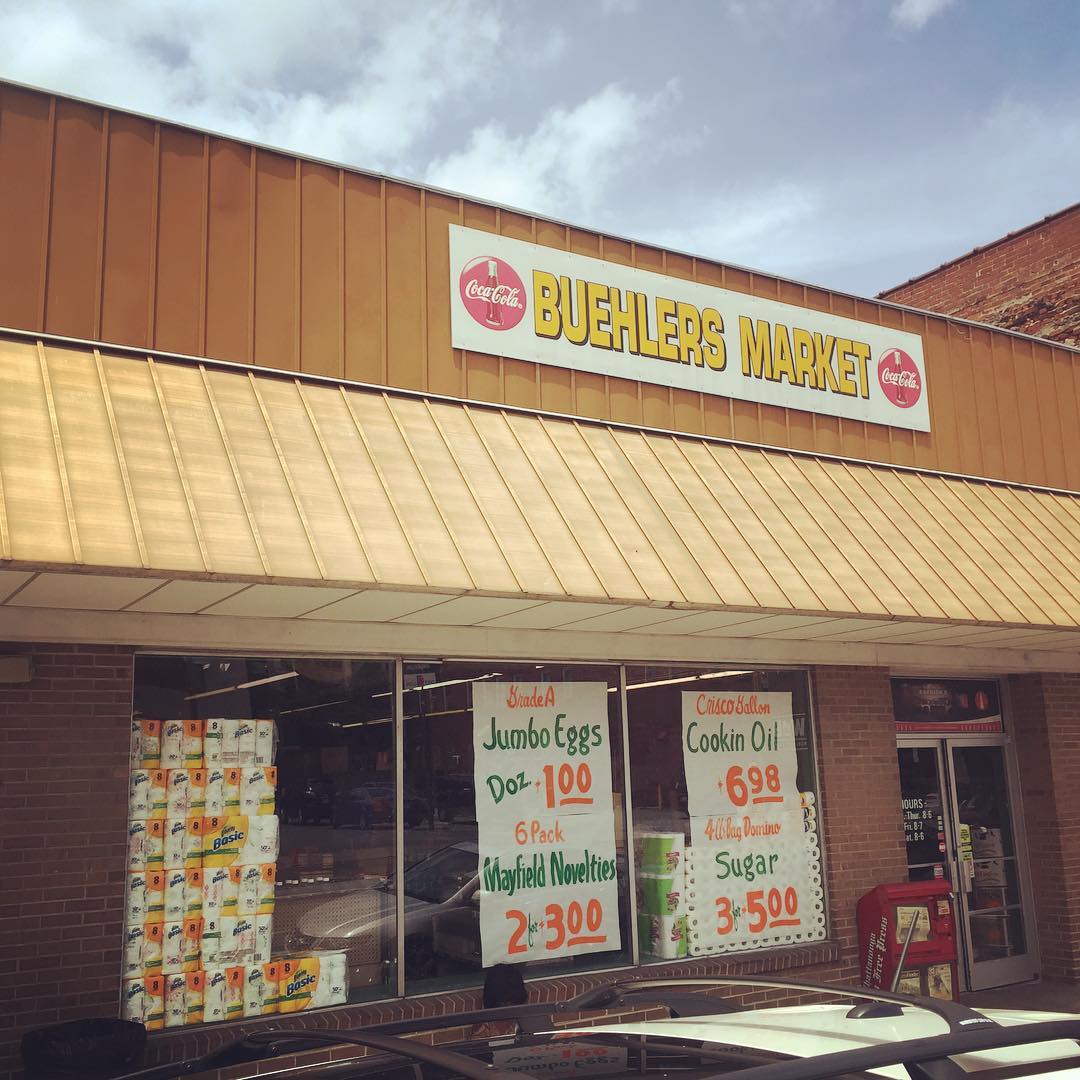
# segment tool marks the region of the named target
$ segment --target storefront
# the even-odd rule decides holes
[[[1080,374],[1075,350],[842,296],[7,85],[0,85],[0,185],[10,245],[0,264],[0,709],[5,804],[3,958],[20,993],[15,1030],[82,1015],[135,1015],[152,1027],[151,1058],[173,1059],[279,1017],[341,1028],[414,1010],[462,1010],[494,963],[522,963],[535,996],[574,992],[618,972],[797,972],[801,977],[858,978],[855,901],[875,884],[938,878],[954,883],[962,932],[961,989],[1080,973],[1080,937],[1069,914],[1080,893],[1070,799],[1080,753],[1069,732],[1080,716]]]

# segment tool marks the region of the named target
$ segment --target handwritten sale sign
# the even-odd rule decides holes
[[[479,838],[480,916],[483,965],[516,962],[618,949],[621,944],[606,683],[486,683],[473,686],[475,787]]]
[[[824,936],[823,908],[819,902],[817,841],[804,827],[803,801],[799,789],[791,693],[721,692],[683,692],[682,699],[683,758],[687,785],[693,852],[693,898],[697,952],[780,944]]]

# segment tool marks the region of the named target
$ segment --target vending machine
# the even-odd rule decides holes
[[[931,881],[879,885],[862,897],[857,903],[857,922],[860,946],[860,962],[863,984],[871,988],[889,990],[895,986],[896,992],[946,999],[956,999],[958,994],[956,928],[951,887],[947,881]]]

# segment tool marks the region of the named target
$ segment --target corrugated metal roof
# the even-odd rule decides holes
[[[104,353],[85,347],[0,340],[0,556],[8,565],[137,569],[152,573],[651,604],[1072,628],[1080,625],[1080,499],[1065,495],[549,417],[199,365]]]

